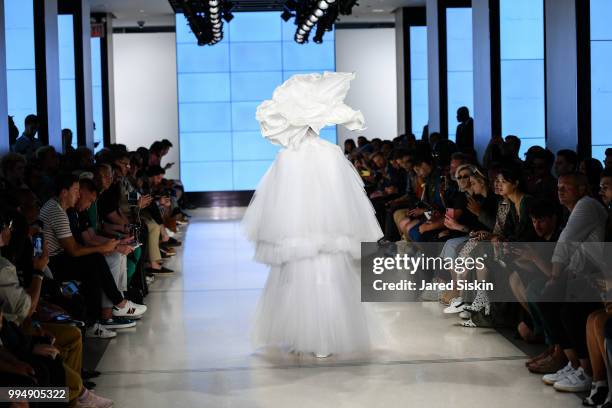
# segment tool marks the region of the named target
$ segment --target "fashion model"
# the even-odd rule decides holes
[[[343,103],[355,74],[336,72],[320,74],[294,75],[274,91],[272,99],[264,101],[257,109],[256,118],[260,123],[262,135],[271,142],[283,147],[261,180],[246,212],[242,224],[248,239],[255,244],[255,260],[270,265],[270,272],[256,311],[253,338],[256,347],[278,347],[301,353],[314,353],[317,357],[367,351],[380,330],[373,328],[373,314],[360,300],[360,245],[361,241],[376,242],[383,234],[375,217],[374,209],[366,195],[361,177],[344,155],[340,147],[318,137],[324,126],[343,125],[352,130],[364,129],[364,116]]]

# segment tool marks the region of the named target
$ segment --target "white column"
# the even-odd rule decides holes
[[[57,0],[35,0],[43,2],[44,8],[45,43],[46,87],[46,103],[48,116],[48,120],[47,124],[49,137],[49,145],[53,146],[58,151],[62,151],[61,128],[61,111],[59,59],[58,20],[58,5]]]
[[[547,147],[554,153],[561,149],[567,149],[576,150],[578,143],[577,82],[577,41],[575,0],[545,0],[546,38],[546,79]]]
[[[105,32],[107,45],[107,54],[108,86],[108,106],[110,143],[116,143],[116,130],[115,107],[114,76],[114,40],[112,14],[106,14]],[[178,149],[177,145],[174,149]]]
[[[82,33],[80,37],[82,41],[83,59],[80,67],[77,61],[76,69],[83,69],[84,114],[85,130],[85,138],[86,146],[93,150],[94,136],[93,103],[92,92],[92,72],[91,49],[91,44],[90,9],[89,0],[80,0],[81,4]]]
[[[429,114],[429,133],[440,132],[440,87],[439,80],[440,76],[439,71],[439,45],[438,36],[439,32],[438,25],[438,0],[426,0],[426,10],[428,49],[428,82]]]
[[[409,44],[404,44],[404,28],[403,8],[399,7],[394,13],[395,17],[395,33],[396,55],[396,71],[397,105],[397,135],[408,133],[411,131],[406,129],[406,120],[405,116],[406,112],[406,103],[408,102],[405,97],[406,81],[405,52],[408,47],[409,49]]]
[[[5,37],[5,25],[4,4],[4,0],[0,0],[0,119],[0,156],[8,152],[9,148],[8,121],[7,123],[8,113],[7,88],[6,44]]]

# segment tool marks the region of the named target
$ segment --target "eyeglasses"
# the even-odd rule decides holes
[[[457,180],[469,179],[471,177],[468,175],[464,175],[463,176],[459,176],[458,175]]]

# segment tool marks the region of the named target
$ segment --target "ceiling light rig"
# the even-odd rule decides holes
[[[288,0],[285,4],[285,8],[288,13],[295,11],[295,23],[297,27],[294,39],[297,43],[302,44],[307,43],[311,31],[316,25],[315,34],[312,40],[319,45],[323,42],[323,36],[325,32],[332,31],[339,14],[346,15],[351,15],[353,7],[358,5],[356,0],[313,0],[302,2],[297,2],[293,0]]]
[[[188,22],[190,28],[196,37],[198,45],[202,46],[207,45],[211,46],[219,42],[223,39],[223,23],[222,18],[229,22],[232,18],[227,19],[227,14],[231,14],[232,2],[227,0],[180,0],[173,6],[175,9],[180,6],[180,12],[184,14]]]

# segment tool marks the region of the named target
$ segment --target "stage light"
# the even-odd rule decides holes
[[[219,10],[219,8],[217,7],[211,7],[210,9],[210,13],[213,14],[218,14]]]
[[[329,8],[329,4],[324,0],[323,0],[319,2],[318,7],[319,9],[323,10],[327,10]]]
[[[312,27],[314,24],[312,21],[308,20],[307,20],[305,24],[309,27]]]

